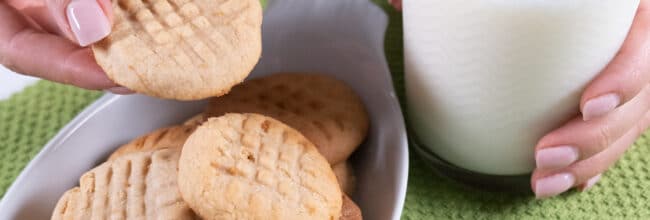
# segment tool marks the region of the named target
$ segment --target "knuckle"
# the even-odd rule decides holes
[[[613,139],[611,130],[609,126],[605,125],[601,126],[599,126],[597,135],[596,140],[597,140],[596,144],[596,148],[593,150],[599,152],[605,149],[610,146],[613,142],[614,141]]]

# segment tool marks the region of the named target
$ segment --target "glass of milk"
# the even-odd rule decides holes
[[[627,35],[640,0],[515,0],[487,0],[465,1],[437,0],[408,0],[403,2],[405,74],[408,118],[412,135],[419,153],[447,175],[461,180],[483,184],[496,181],[498,185],[509,187],[508,178],[529,174],[534,168],[534,146],[542,136],[579,114],[579,99],[584,88],[616,55]]]

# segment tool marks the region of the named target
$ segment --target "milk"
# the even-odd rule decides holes
[[[534,146],[543,135],[565,123],[568,119],[578,116],[581,93],[588,84],[615,56],[625,40],[640,0],[486,0],[464,1],[440,0],[408,0],[403,2],[405,74],[409,124],[418,143],[448,162],[465,169],[485,174],[502,175],[516,175],[528,173],[534,169]]]

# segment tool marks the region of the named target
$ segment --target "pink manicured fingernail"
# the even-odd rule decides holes
[[[578,151],[575,147],[567,146],[561,146],[555,147],[547,148],[537,151],[536,156],[536,164],[538,169],[556,169],[565,167],[571,164],[577,160],[579,156]]]
[[[582,110],[583,120],[585,121],[602,116],[610,112],[616,108],[621,102],[620,98],[617,94],[612,93],[604,95],[592,99],[586,102]]]
[[[594,177],[593,177],[586,182],[584,186],[581,190],[581,191],[585,191],[588,190],[594,186],[595,186],[596,183],[598,183],[602,176],[602,174],[600,174]]]
[[[71,26],[71,29],[80,45],[85,47],[106,37],[111,32],[111,27],[108,19],[96,0],[72,0],[68,5],[66,11],[69,25]]]
[[[395,9],[399,11],[402,9],[402,0],[388,0],[389,3],[392,4]]]
[[[555,196],[566,191],[572,187],[575,182],[575,178],[572,174],[568,173],[561,173],[541,179],[536,182],[535,189],[536,198],[540,199]]]
[[[132,94],[135,92],[127,88],[123,87],[115,87],[113,88],[107,89],[106,91],[111,93],[121,95]]]

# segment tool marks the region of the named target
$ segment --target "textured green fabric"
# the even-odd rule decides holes
[[[403,218],[410,219],[570,219],[650,219],[650,152],[648,140],[650,133],[639,139],[633,148],[607,173],[596,187],[585,193],[571,192],[556,198],[540,201],[530,197],[478,191],[466,188],[443,178],[434,175],[417,156],[412,154],[407,195]],[[40,82],[33,86],[5,101],[0,101],[0,195],[4,194],[5,190],[28,162],[55,133],[89,103],[98,98],[101,93],[87,91],[48,82]],[[401,15],[390,9],[383,1],[376,0],[390,13],[391,21],[386,40],[386,52],[399,94],[403,96],[403,72],[401,30]]]
[[[27,88],[23,91],[14,95],[8,100],[0,101],[0,197],[4,195],[6,190],[26,165],[54,135],[80,111],[102,94],[98,92],[88,91],[44,81],[40,81],[35,85]]]

